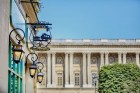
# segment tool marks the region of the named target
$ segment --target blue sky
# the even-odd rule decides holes
[[[52,27],[52,35],[54,39],[99,39],[103,38],[110,39],[116,39],[120,38],[125,39],[131,39],[140,38],[140,0],[41,0],[43,8],[41,10],[39,14],[39,19],[43,21],[47,21],[53,24]]]

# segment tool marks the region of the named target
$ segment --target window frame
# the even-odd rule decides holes
[[[76,72],[75,74],[74,72],[74,86],[80,87],[78,86],[80,86],[80,72]],[[77,81],[76,81],[78,77],[79,80]],[[78,74],[77,76],[75,75]]]
[[[57,73],[57,85],[58,87],[62,87],[63,85],[63,73],[61,72],[59,73]],[[59,75],[60,74],[62,75]]]

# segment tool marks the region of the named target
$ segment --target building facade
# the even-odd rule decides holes
[[[37,83],[37,93],[94,93],[98,86],[95,86],[94,75],[98,76],[99,71],[102,66],[117,63],[121,64],[134,63],[140,66],[140,59],[139,61],[140,55],[140,41],[139,39],[125,40],[124,39],[112,40],[103,39],[99,40],[89,40],[85,39],[87,40],[52,40],[52,42],[50,46],[50,51],[44,52],[38,52],[39,57],[39,61],[40,61],[44,63],[45,67],[43,71],[45,76],[43,81],[41,84]]]
[[[29,25],[26,23],[31,23],[38,22],[38,19],[37,14],[39,10],[37,3],[40,0],[0,0],[0,42],[0,58],[1,62],[0,69],[1,70],[0,75],[0,93],[35,93],[36,91],[36,78],[34,79],[30,77],[29,71],[29,67],[32,63],[29,59],[27,65],[25,65],[26,61],[26,56],[31,52],[33,52],[29,49],[28,42],[28,33],[31,33],[31,29]],[[13,54],[12,47],[16,44],[18,43],[16,39],[16,38],[20,39],[23,37],[23,33],[19,31],[16,30],[12,33],[10,39],[9,36],[10,32],[14,29],[17,29],[15,28],[19,28],[23,30],[25,34],[25,37],[23,41],[21,41],[21,45],[23,45],[24,50],[25,54],[23,58],[19,64],[16,64],[13,60]],[[16,33],[20,34],[19,35],[15,37]],[[31,3],[33,2],[36,2],[36,4]]]

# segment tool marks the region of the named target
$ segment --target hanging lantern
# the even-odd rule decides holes
[[[37,79],[40,84],[43,80],[43,76],[44,76],[42,72],[39,72],[37,76]]]
[[[17,32],[15,37],[18,42],[19,43],[15,45],[14,44],[12,49],[13,55],[13,60],[15,63],[19,63],[21,60],[24,54],[23,46],[20,44],[21,40],[22,42],[25,36],[25,34],[23,30],[19,28],[16,28],[12,30],[9,35],[9,41],[13,40],[11,38],[11,34],[15,31],[20,31],[24,34],[23,35],[20,39],[18,37],[20,36]]]
[[[22,45],[14,45],[12,51],[13,49],[13,60],[15,63],[19,63],[23,57],[24,53]]]
[[[30,75],[32,78],[35,76],[37,68],[37,65],[33,63],[33,65],[32,63],[29,69]]]

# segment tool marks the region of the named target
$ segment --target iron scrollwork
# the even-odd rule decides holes
[[[52,24],[44,22],[40,22],[38,23],[32,23],[30,24],[32,28],[32,29],[34,32],[34,34],[30,33],[30,41],[32,44],[33,45],[30,49],[37,51],[44,51],[47,50],[45,51],[50,50],[48,47],[48,46],[51,42],[52,37],[50,29],[52,28],[48,26],[51,25],[52,25]],[[43,32],[41,36],[39,36],[37,35],[37,31],[38,33],[41,29],[41,31],[43,30],[47,31],[44,33]]]
[[[38,58],[37,54],[35,53],[29,53],[26,58],[26,64],[24,65],[27,65],[27,61],[29,58],[30,55],[30,61],[31,59],[32,63],[29,68],[30,76],[33,78],[35,75],[37,70],[38,74],[38,76],[39,76],[43,77],[42,68],[43,70],[44,66],[42,62],[37,62]],[[33,71],[34,71],[34,72],[33,73]]]
[[[22,43],[20,42],[24,40],[25,36],[25,34],[23,30],[19,28],[16,28],[12,30],[9,35],[9,42],[11,40],[11,36],[14,31],[15,31],[19,31],[23,33],[23,34],[22,38],[20,34],[19,33],[20,32],[17,33],[18,32],[14,32],[16,33],[16,35],[15,37],[18,42],[18,44]],[[19,39],[19,37],[20,37],[20,38]]]
[[[13,60],[15,63],[19,63],[23,57],[24,53],[23,44],[22,46],[21,41],[23,41],[25,37],[25,34],[23,30],[19,28],[16,28],[12,30],[9,35],[9,41],[12,41],[12,36],[15,36],[15,38],[17,41],[18,42],[14,41],[18,44],[13,44],[12,50],[13,54],[12,52],[13,56]],[[14,31],[15,33],[12,35],[12,34]],[[16,31],[21,31],[19,32],[18,32]],[[21,32],[22,32],[23,33],[19,33]],[[14,39],[14,38],[13,37],[13,39]]]

